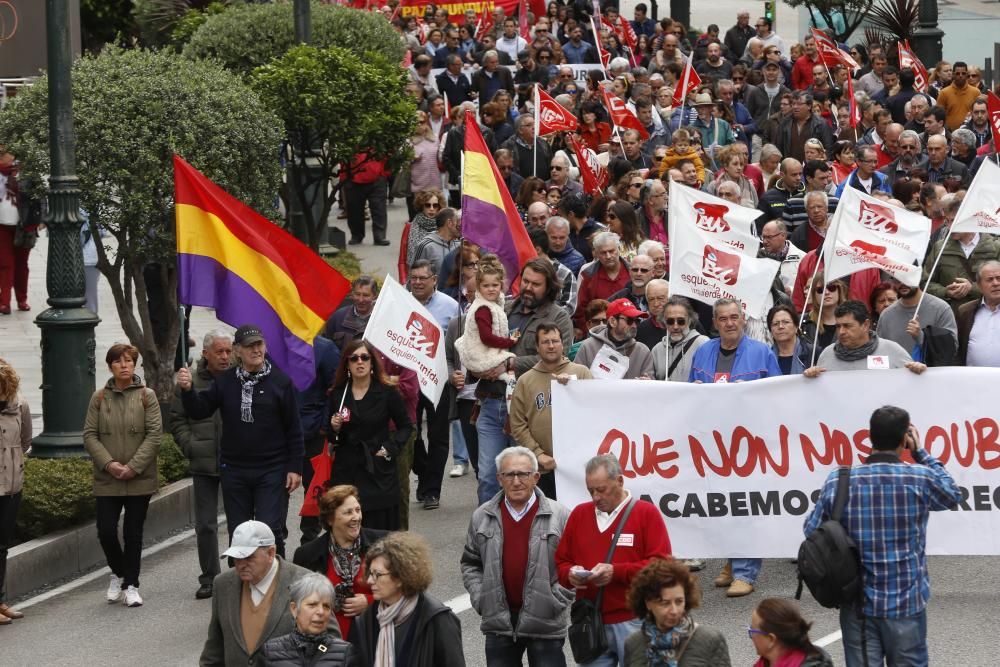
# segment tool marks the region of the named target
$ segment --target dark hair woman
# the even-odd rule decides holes
[[[747,631],[760,659],[753,665],[756,667],[832,667],[833,662],[828,654],[810,641],[808,634],[812,624],[803,618],[796,604],[788,599],[768,598],[761,601],[753,613]]]
[[[533,202],[546,202],[546,188],[544,180],[537,177],[529,176],[524,179],[520,187],[515,200],[516,207],[522,218],[522,220],[527,225],[527,210]]]
[[[619,253],[626,261],[631,261],[638,253],[638,247],[645,238],[642,233],[637,214],[631,203],[619,199],[607,210],[607,221],[609,229],[620,236]]]
[[[689,612],[698,606],[701,596],[697,580],[686,565],[676,560],[654,559],[634,577],[628,595],[629,608],[642,622],[641,629],[631,634],[625,641],[624,667],[645,667],[653,665],[674,665],[681,667],[692,665],[711,665],[715,667],[726,667],[731,664],[727,644],[724,637],[718,630],[695,623]]]
[[[777,304],[768,311],[766,320],[773,342],[772,349],[778,359],[779,365],[784,375],[800,374],[811,365],[812,342],[803,340],[798,331],[797,316],[793,308],[787,304]]]
[[[337,485],[327,490],[320,499],[320,523],[326,528],[327,532],[297,549],[292,562],[312,571],[326,575],[334,587],[335,596],[333,607],[343,638],[348,638],[354,618],[362,614],[372,602],[371,589],[366,580],[363,565],[367,551],[373,543],[386,535],[386,531],[362,527],[363,513],[358,488],[352,485]]]
[[[23,613],[11,609],[5,602],[5,580],[8,549],[15,543],[16,518],[21,499],[24,479],[24,456],[31,445],[32,433],[32,422],[29,406],[19,395],[19,377],[14,368],[0,358],[0,625],[10,625],[12,620],[23,618]]]
[[[400,482],[397,463],[394,459],[404,447],[412,431],[412,423],[401,394],[384,373],[378,353],[366,340],[353,340],[345,346],[330,395],[331,429],[335,435],[334,450],[335,457],[330,480],[331,485],[352,484],[358,487],[360,502],[365,509],[362,524],[368,528],[395,530],[400,527]],[[390,431],[389,421],[395,424],[395,431]]]
[[[129,607],[141,606],[143,601],[138,592],[144,523],[151,495],[158,490],[157,455],[161,440],[161,412],[155,392],[145,386],[134,370],[140,353],[131,345],[119,343],[112,346],[106,354],[106,362],[112,376],[103,387],[94,392],[89,404],[83,432],[84,445],[93,462],[94,492],[96,499],[96,524],[99,540],[112,573],[106,597],[109,604],[122,600]],[[123,544],[118,541],[118,521],[124,508]]]

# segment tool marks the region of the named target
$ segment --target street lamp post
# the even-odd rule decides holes
[[[86,301],[82,251],[79,241],[80,226],[79,201],[80,188],[75,166],[75,140],[72,106],[69,0],[46,0],[50,171],[48,205],[45,221],[49,237],[49,249],[46,279],[49,307],[34,320],[41,330],[43,431],[33,442],[33,456],[45,458],[84,456],[82,429],[89,401],[95,386],[95,343],[94,330],[100,320],[93,312],[85,308]]]
[[[918,58],[928,67],[932,67],[943,59],[942,40],[944,32],[938,28],[938,13],[937,0],[919,0],[918,28],[914,31],[912,45]]]

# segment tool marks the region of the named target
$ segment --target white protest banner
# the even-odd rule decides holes
[[[924,447],[943,464],[962,490],[963,500],[956,510],[932,513],[928,533],[928,553],[939,555],[1000,555],[1000,414],[995,399],[1000,370],[984,368],[933,368],[918,376],[906,370],[828,372],[816,380],[794,375],[742,383],[700,385],[632,380],[552,384],[553,440],[559,501],[569,507],[588,501],[583,466],[593,455],[611,453],[621,462],[627,490],[654,503],[663,514],[675,552],[701,558],[750,557],[794,557],[802,540],[804,523],[828,474],[840,465],[858,465],[871,450],[867,431],[872,411],[889,403],[908,410]]]
[[[872,267],[882,270],[909,286],[918,287],[922,272],[921,265],[930,238],[931,221],[924,216],[887,204],[852,187],[844,189],[823,247],[825,280],[829,281]]]
[[[761,243],[754,233],[755,220],[760,216],[760,211],[734,204],[728,201],[682,184],[671,181],[669,187],[668,217],[672,236],[674,227],[687,225],[712,235],[713,242],[723,243],[735,249],[741,254],[756,258]],[[671,249],[676,245],[671,235]]]
[[[1000,167],[988,159],[983,161],[960,206],[950,232],[977,232],[991,234],[1000,234]]]
[[[395,280],[387,274],[364,333],[364,338],[393,362],[412,370],[417,374],[421,392],[436,406],[448,377],[444,346],[444,333],[432,314]]]

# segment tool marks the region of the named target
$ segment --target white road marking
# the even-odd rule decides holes
[[[456,597],[445,602],[444,604],[450,608],[455,614],[459,614],[470,609],[471,609],[471,602],[469,594],[467,592],[466,594]]]
[[[839,630],[812,642],[816,646],[822,648],[839,641],[842,639],[842,631]]]

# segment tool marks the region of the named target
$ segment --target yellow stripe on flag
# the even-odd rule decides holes
[[[501,211],[505,209],[495,177],[487,156],[473,151],[465,151],[464,170],[462,188],[463,194],[494,205]]]

